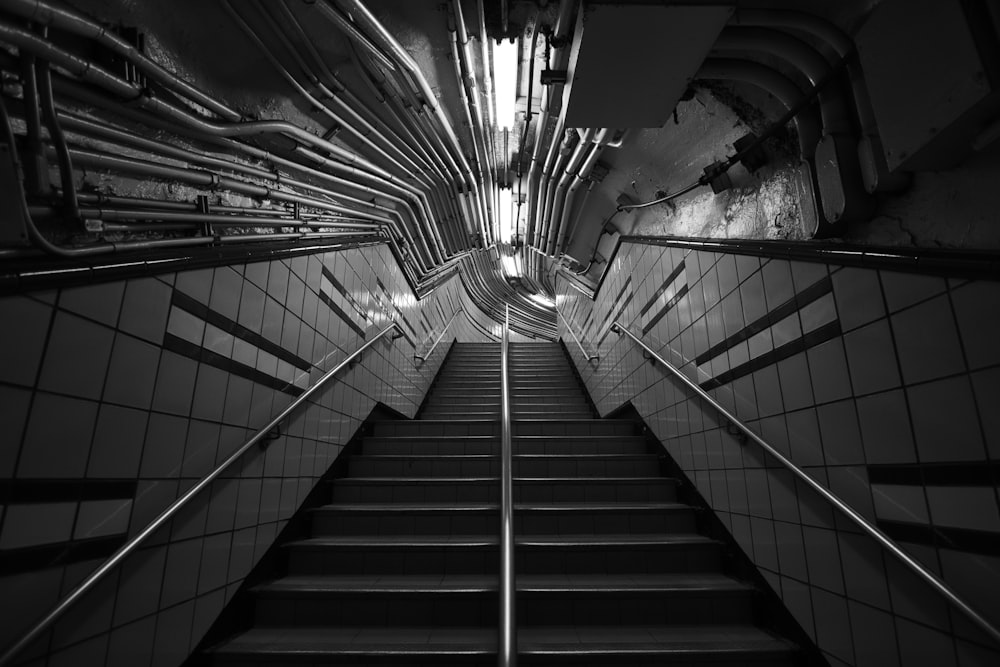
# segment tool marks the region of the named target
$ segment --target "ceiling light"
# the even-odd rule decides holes
[[[501,188],[499,191],[499,209],[498,213],[499,227],[499,233],[498,240],[503,243],[511,242],[515,233],[513,218],[512,193],[511,189]]]
[[[528,298],[537,304],[542,306],[546,308],[555,308],[555,301],[549,297],[539,294],[529,294]]]
[[[494,49],[495,99],[498,128],[512,129],[514,127],[515,113],[517,74],[519,59],[517,44],[508,40],[500,40]]]

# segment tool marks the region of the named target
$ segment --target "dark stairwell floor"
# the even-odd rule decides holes
[[[215,631],[190,663],[222,665],[496,664],[498,611],[500,345],[456,344],[451,350],[417,420],[378,420],[339,468],[343,473],[325,486],[326,499],[304,511],[305,534],[280,544],[268,572],[256,572],[246,590],[235,599],[248,626],[221,639]],[[559,344],[511,344],[510,373],[514,434],[514,482],[518,647],[522,664],[627,665],[749,664],[790,665],[802,662],[797,644],[756,624],[758,588],[723,572],[724,543],[700,533],[696,509],[678,500],[678,480],[662,474],[661,454],[651,448],[635,419],[598,419]]]

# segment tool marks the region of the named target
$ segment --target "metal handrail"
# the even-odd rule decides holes
[[[599,354],[590,355],[585,349],[582,343],[576,334],[568,320],[567,321],[560,311],[558,314],[576,342],[582,352],[588,361],[599,360]]]
[[[500,598],[500,620],[498,652],[498,663],[500,667],[515,667],[517,660],[516,633],[514,599],[514,549],[513,526],[511,413],[509,383],[509,306],[505,306],[505,316],[501,346],[501,523],[500,545],[501,549]]]
[[[63,598],[20,639],[0,655],[0,667],[10,664],[12,659],[42,634],[72,606],[157,530],[161,527],[202,490],[253,447],[262,441],[294,411],[320,389],[341,370],[355,361],[360,355],[394,329],[402,330],[397,322],[393,322],[332,369],[328,371],[223,462],[177,499],[143,529],[118,549],[100,566]]]
[[[838,509],[866,533],[922,578],[996,642],[1000,644],[1000,630],[966,602],[947,584],[904,551],[887,535],[871,523],[845,502],[802,470],[733,415],[699,386],[647,345],[619,322],[615,322],[610,329],[630,338],[647,353],[719,412],[747,437],[757,443],[797,477]]]
[[[463,308],[459,307],[445,325],[440,334],[434,342],[430,349],[423,355],[414,353],[414,357],[424,363],[430,356],[458,314],[463,312]]]

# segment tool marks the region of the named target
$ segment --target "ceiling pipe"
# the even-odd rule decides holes
[[[542,209],[548,184],[548,177],[552,172],[554,152],[561,140],[564,125],[563,84],[547,86],[544,93],[541,108],[542,113],[537,126],[528,178],[528,207],[525,242],[526,246],[537,246],[540,241],[539,229],[543,213]],[[550,65],[557,69],[565,67],[570,50],[566,47],[572,28],[572,18],[578,3],[573,0],[561,0],[555,25],[553,29],[552,40],[559,44],[553,50],[553,61]],[[526,265],[526,269],[534,278],[542,275],[542,260],[536,253]],[[548,151],[544,164],[541,159],[542,151],[548,145]],[[548,126],[554,122],[550,139],[548,135]]]
[[[435,95],[417,65],[406,51],[374,16],[361,0],[334,0],[338,5],[378,43],[401,65],[408,76],[417,86],[421,95],[421,103],[430,109],[447,140],[445,145],[463,167],[462,171],[469,180],[467,184],[470,188],[475,186],[470,167],[462,154],[461,147],[450,123],[437,103]]]
[[[217,145],[229,152],[239,152],[255,159],[303,174],[341,188],[345,188],[374,197],[371,202],[362,202],[393,217],[391,225],[396,237],[407,238],[405,221],[402,214],[395,210],[376,205],[374,198],[378,197],[396,203],[411,215],[415,215],[404,200],[367,185],[340,177],[326,171],[322,171],[271,153],[263,149],[226,137],[206,134],[184,125],[176,125],[143,111],[105,97],[73,81],[58,79],[54,82],[59,91],[81,101],[146,126],[153,127],[210,144]],[[282,174],[279,182],[295,187],[312,187]],[[426,265],[419,255],[413,255],[422,271],[426,271]],[[338,190],[334,195],[343,198],[344,194]]]
[[[546,192],[540,231],[537,247],[546,253],[549,243],[549,238],[554,228],[554,222],[557,218],[561,209],[562,197],[571,176],[576,170],[583,159],[595,132],[594,127],[584,131],[582,136],[574,130],[567,130],[559,150],[559,155],[551,172],[547,179],[548,186]]]
[[[38,25],[55,28],[85,38],[93,40],[132,63],[146,76],[169,90],[200,105],[226,120],[239,122],[243,117],[236,111],[209,94],[164,68],[106,27],[67,7],[55,5],[45,0],[4,0],[2,10]]]
[[[472,156],[473,162],[473,169],[482,192],[485,191],[484,176],[484,170],[480,164],[481,156],[476,135],[476,126],[472,118],[471,105],[468,99],[468,92],[463,80],[459,52],[457,46],[458,40],[457,33],[450,25],[449,30],[452,34],[452,38],[449,42],[451,53],[451,59],[456,78],[458,82],[462,109],[466,119],[466,124],[469,131],[469,138],[473,148]],[[491,231],[487,227],[488,213],[480,219],[480,232],[485,240],[491,238]]]
[[[567,191],[560,218],[557,233],[553,236],[553,240],[549,254],[555,256],[564,251],[568,240],[577,226],[574,222],[573,229],[567,229],[568,222],[573,209],[577,191],[588,179],[591,171],[607,147],[619,147],[622,143],[627,132],[621,132],[616,141],[612,144],[612,139],[617,133],[608,128],[601,128],[594,137],[591,149],[587,157],[581,165]]]
[[[363,58],[356,51],[352,51],[353,59],[361,75],[361,79],[371,92],[374,98],[382,104],[385,110],[412,142],[424,155],[438,174],[443,184],[451,193],[459,223],[465,223],[464,233],[474,234],[474,229],[481,227],[482,213],[476,202],[475,194],[470,191],[462,192],[459,184],[461,179],[447,176],[451,171],[436,149],[429,140],[413,116],[405,110],[402,99],[391,90],[392,86],[378,70],[364,62]]]
[[[558,175],[558,182],[551,195],[552,204],[550,213],[546,215],[545,225],[540,247],[547,255],[552,255],[559,224],[562,217],[568,185],[573,181],[585,159],[590,157],[594,147],[591,142],[595,140],[599,132],[602,139],[607,133],[607,129],[588,128],[579,135],[579,140],[561,173],[557,170],[553,175],[553,179]]]
[[[773,95],[788,109],[794,108],[803,97],[803,92],[797,85],[785,76],[766,66],[745,60],[726,58],[707,58],[693,79],[717,79],[749,82]],[[798,135],[802,160],[812,160],[821,135],[821,125],[817,114],[807,108],[797,115],[793,121]]]
[[[459,83],[464,92],[464,101],[468,114],[473,145],[478,157],[480,172],[487,196],[486,201],[488,218],[491,224],[490,229],[498,228],[499,222],[495,198],[496,187],[493,178],[493,171],[483,123],[483,116],[479,101],[479,93],[468,47],[469,38],[465,23],[460,0],[452,0],[452,18],[454,25],[453,40],[453,52],[457,59]]]
[[[843,97],[835,86],[824,86],[818,93],[823,134],[817,147],[816,177],[821,193],[824,217],[827,221],[843,223],[866,220],[874,213],[874,202],[863,186],[857,150],[857,140],[853,133],[850,113]],[[753,27],[729,27],[722,32],[715,44],[715,50],[729,50],[761,52],[773,55],[804,74],[814,88],[818,88],[830,75],[833,69],[822,55],[807,43],[793,36],[774,29]]]
[[[444,172],[454,174],[455,178],[447,179],[451,184],[456,201],[461,200],[459,183],[473,193],[475,198],[482,200],[483,196],[474,176],[459,148],[459,158],[464,167],[459,167],[449,149],[447,137],[441,132],[454,138],[453,129],[446,123],[442,132],[432,127],[427,114],[422,113],[423,108],[430,108],[440,114],[440,108],[436,106],[432,97],[428,100],[421,99],[415,94],[414,85],[426,91],[429,89],[412,60],[392,38],[386,33],[388,41],[383,44],[393,48],[388,49],[391,54],[401,53],[413,68],[417,78],[408,78],[397,68],[391,70],[389,78],[382,76],[374,66],[365,66],[359,55],[356,60],[362,65],[362,70],[379,79],[388,91],[392,91],[392,99],[400,101],[403,116],[409,118],[416,130],[417,136],[424,136],[423,140],[432,155],[437,155],[442,162]],[[485,201],[480,201],[478,215],[481,220],[485,220]],[[385,32],[384,28],[371,16],[375,31],[380,34]],[[374,54],[362,44],[362,49],[370,58]],[[400,62],[401,67],[406,65]]]
[[[340,127],[347,131],[369,149],[375,152],[404,175],[394,177],[402,187],[408,191],[419,203],[424,215],[425,227],[434,243],[429,247],[436,263],[443,262],[447,251],[436,226],[433,222],[435,218],[425,194],[405,181],[411,174],[404,166],[329,108],[326,104],[310,94],[281,63],[256,32],[236,10],[228,0],[222,0],[222,5],[242,30],[261,51],[272,65],[287,82],[316,109],[324,113]]]
[[[870,192],[898,192],[908,187],[912,177],[904,172],[890,172],[884,156],[880,135],[867,86],[860,64],[854,59],[855,47],[853,40],[836,25],[816,15],[793,10],[773,9],[736,9],[731,17],[730,25],[767,27],[787,29],[808,34],[828,47],[834,54],[834,58],[847,61],[847,69],[854,100],[855,112],[861,127],[862,137],[857,147],[861,163],[864,168],[865,184]]]

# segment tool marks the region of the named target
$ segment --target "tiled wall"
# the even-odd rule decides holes
[[[385,245],[335,252],[0,298],[0,642],[4,647],[125,541],[222,460],[322,374],[395,318],[423,353],[457,309],[481,316],[454,278],[418,302]],[[416,364],[408,338],[378,343],[305,409],[300,410],[266,450],[252,450],[79,604],[26,657],[51,652],[46,664],[177,665],[184,659],[276,535],[378,401],[413,417],[452,340],[486,341],[478,326],[460,314],[428,362]]]
[[[741,445],[712,409],[609,328],[616,319],[678,367],[799,466],[870,519],[1000,625],[1000,513],[997,493],[1000,463],[1000,282],[966,280],[638,244],[623,244],[593,302],[560,279],[557,306],[587,346],[598,350],[600,361],[587,362],[560,320],[561,333],[602,415],[631,401],[833,665],[1000,665],[998,648],[903,567],[753,443]]]

